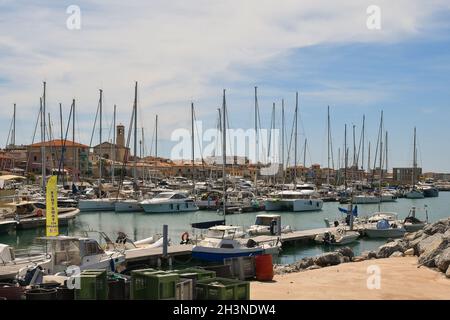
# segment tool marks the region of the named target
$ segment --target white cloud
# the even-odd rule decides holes
[[[188,124],[188,108],[190,100],[198,101],[199,115],[215,115],[222,87],[232,88],[235,80],[248,79],[251,88],[258,77],[242,73],[235,66],[257,66],[291,49],[325,43],[395,41],[419,33],[423,24],[437,11],[446,5],[444,1],[376,1],[382,10],[382,31],[371,31],[366,28],[366,8],[373,2],[360,0],[338,1],[293,0],[274,1],[260,0],[232,1],[228,0],[116,1],[77,1],[82,13],[81,31],[71,31],[66,28],[66,7],[72,3],[64,4],[46,1],[38,5],[31,1],[23,2],[5,1],[1,4],[2,14],[0,21],[0,73],[6,82],[0,82],[0,105],[7,106],[17,102],[22,118],[34,117],[41,92],[41,81],[47,80],[49,109],[56,112],[58,101],[68,106],[73,96],[77,98],[78,111],[85,113],[81,127],[86,128],[91,125],[97,102],[98,89],[103,87],[105,95],[105,108],[111,112],[113,103],[117,104],[124,121],[127,125],[133,98],[133,83],[136,79],[140,83],[139,99],[145,125],[152,127],[155,112],[160,115],[162,137],[170,137],[170,129]],[[328,91],[336,99],[349,99],[352,95]],[[2,107],[0,114],[10,116],[10,108]],[[90,130],[82,130],[83,139],[88,141]],[[309,95],[324,95],[313,91]],[[29,139],[27,132],[21,139]],[[8,129],[2,128],[5,137]],[[355,93],[355,98],[360,98],[360,94]]]

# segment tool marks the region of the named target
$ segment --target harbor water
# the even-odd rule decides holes
[[[117,236],[118,232],[124,232],[129,238],[137,240],[149,237],[157,233],[162,234],[163,224],[169,225],[169,236],[172,243],[177,244],[181,241],[181,235],[187,231],[192,239],[200,233],[190,227],[191,223],[222,219],[223,216],[214,211],[198,211],[194,212],[171,214],[147,214],[143,212],[129,213],[101,212],[83,212],[67,227],[59,229],[61,234],[70,235],[78,235],[83,231],[90,230],[101,231],[105,233],[114,241]],[[450,192],[441,192],[439,197],[412,200],[408,199],[399,199],[395,202],[381,203],[381,211],[396,212],[400,219],[406,218],[412,206],[417,207],[416,214],[419,219],[425,220],[425,205],[427,209],[430,223],[450,216]],[[301,230],[325,227],[324,219],[328,219],[331,223],[342,215],[337,211],[339,206],[346,207],[335,202],[324,203],[323,210],[315,212],[280,212],[282,225],[287,225],[296,230]],[[314,256],[330,249],[321,245],[309,244],[302,244],[297,246],[288,246],[284,248],[281,254],[274,262],[284,264],[296,261],[306,256]],[[45,236],[45,229],[19,231],[6,235],[0,236],[0,243],[8,244],[21,249],[30,248],[36,244],[35,237]],[[244,213],[226,216],[226,223],[230,225],[237,225],[248,227],[254,223],[256,215],[264,212]],[[381,239],[359,239],[358,241],[350,245],[356,254],[366,250],[373,250],[382,244],[387,240]],[[378,205],[358,205],[358,216],[366,216],[378,211]]]

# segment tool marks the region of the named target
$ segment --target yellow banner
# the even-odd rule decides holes
[[[58,219],[57,195],[57,176],[52,176],[48,181],[46,188],[46,236],[59,236]]]

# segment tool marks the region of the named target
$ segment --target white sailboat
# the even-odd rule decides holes
[[[297,176],[296,172],[297,162],[297,130],[298,108],[298,91],[296,94],[296,102],[294,124],[294,136],[295,140],[294,145],[294,164],[295,168],[294,185],[294,190],[283,190],[270,194],[268,198],[265,201],[265,210],[268,211],[287,211],[286,210],[295,212],[320,211],[323,206],[323,200],[316,198],[318,194],[314,186],[309,185],[309,184],[297,186]],[[306,142],[305,144],[305,152],[306,150]]]
[[[416,187],[416,183],[417,165],[417,159],[416,138],[416,128],[414,128],[414,141],[413,162],[412,183],[411,191],[410,189],[405,195],[406,198],[411,199],[422,199],[426,196],[424,196],[424,192]]]

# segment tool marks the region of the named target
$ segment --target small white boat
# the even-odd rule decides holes
[[[413,189],[409,191],[405,194],[405,197],[409,199],[423,199],[425,197],[423,192],[419,190],[414,188],[415,189]]]
[[[178,192],[162,192],[157,195],[151,199],[145,200],[139,203],[143,209],[147,213],[165,213],[188,212],[195,211],[199,210],[194,201],[186,196],[184,193]]]
[[[363,194],[365,195],[356,195],[352,197],[352,200],[353,204],[377,204],[381,202],[381,198],[379,196],[367,194]]]
[[[428,223],[427,221],[422,221],[417,218],[416,217],[416,208],[412,207],[408,215],[404,220],[403,222],[403,226],[406,230],[408,232],[415,232],[424,228]],[[428,213],[426,209],[426,216],[428,221]]]
[[[81,237],[57,236],[55,237],[47,237],[37,238],[37,240],[44,241],[46,250],[41,253],[36,253],[32,256],[28,255],[22,258],[15,257],[10,248],[6,248],[0,245],[0,252],[4,261],[3,265],[10,266],[8,273],[2,274],[3,278],[12,279],[16,277],[24,278],[27,272],[30,268],[41,267],[43,274],[51,275],[59,275],[66,276],[72,274],[73,267],[78,267],[80,271],[87,269],[104,269],[110,271],[119,271],[124,268],[125,262],[125,254],[119,250],[104,250],[95,239]]]
[[[372,222],[364,225],[363,233],[370,238],[398,238],[403,236],[406,232],[406,230],[401,223],[398,222],[397,216],[389,218],[382,218],[380,213],[377,218],[381,218],[376,222]]]
[[[295,191],[285,190],[270,194],[269,197],[265,201],[265,211],[290,211],[297,212],[318,211],[322,210],[323,204],[323,200],[315,198],[310,195],[305,195],[305,192],[299,191]]]
[[[258,214],[256,218],[255,224],[249,227],[246,231],[250,236],[263,235],[276,235],[280,233],[285,233],[292,232],[291,226],[287,226],[281,227],[281,216],[274,214]]]
[[[360,234],[355,231],[348,231],[339,227],[338,229],[328,231],[322,234],[317,235],[314,239],[316,243],[320,244],[331,245],[345,245],[351,243],[355,241],[359,238]]]
[[[206,237],[198,242],[192,249],[192,257],[199,260],[218,262],[223,263],[224,259],[229,258],[247,256],[254,256],[266,253],[269,254],[276,254],[279,252],[281,244],[265,244],[259,245],[250,238],[245,245],[241,241],[235,239],[233,235],[238,233],[238,229],[242,227],[230,226],[216,226],[210,228]]]

